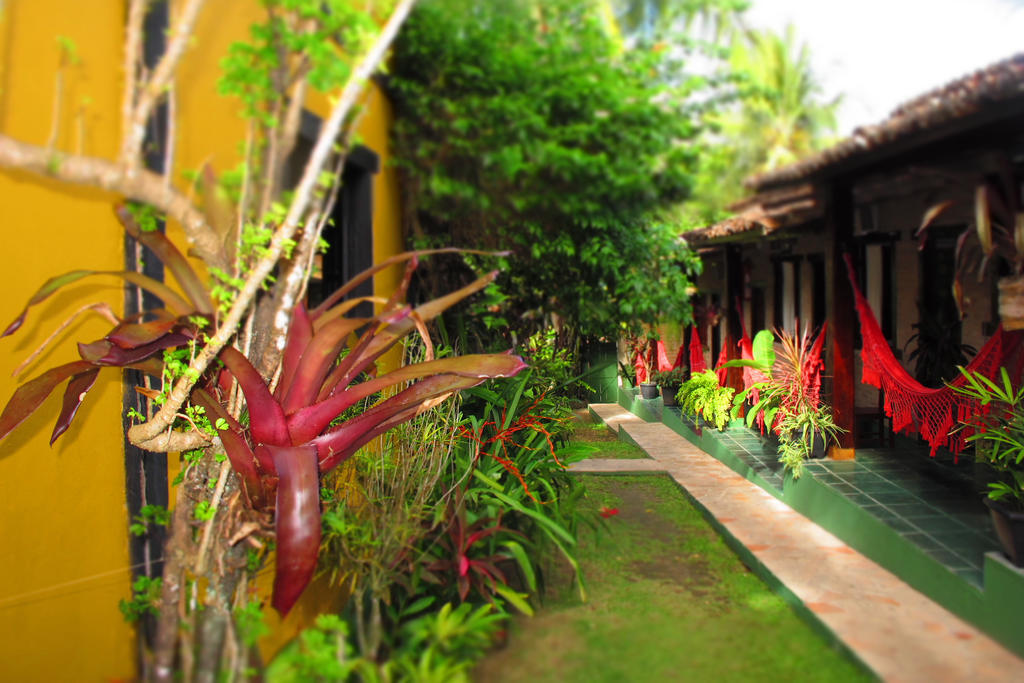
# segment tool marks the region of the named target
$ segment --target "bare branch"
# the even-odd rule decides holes
[[[123,68],[124,86],[122,95],[121,116],[123,135],[130,129],[137,91],[138,63],[141,50],[143,27],[147,4],[146,0],[131,0],[127,18],[123,62]]]
[[[196,20],[205,0],[188,0],[179,19],[171,30],[166,50],[139,94],[127,126],[122,132],[123,144],[119,160],[127,167],[130,176],[138,170],[139,154],[145,136],[145,127],[154,106],[168,85],[193,33]]]
[[[257,293],[278,262],[285,246],[293,237],[312,197],[319,174],[327,161],[343,123],[360,95],[365,83],[380,64],[402,24],[415,4],[415,0],[401,0],[392,14],[375,43],[361,60],[343,89],[320,133],[286,216],[272,238],[263,257],[254,265],[230,310],[218,330],[191,363],[189,371],[177,382],[164,405],[151,421],[131,427],[128,434],[130,440],[141,447],[149,448],[148,443],[162,434],[172,422],[175,415],[187,398],[195,381],[189,377],[199,377],[233,336]]]
[[[227,262],[222,245],[204,216],[183,194],[165,184],[163,176],[146,170],[140,170],[130,177],[123,168],[105,159],[75,155],[65,155],[0,134],[0,168],[23,170],[42,176],[52,177],[67,183],[88,186],[118,193],[130,199],[149,204],[181,223],[192,246],[201,259],[210,265],[226,270]]]

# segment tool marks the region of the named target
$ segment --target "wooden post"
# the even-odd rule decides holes
[[[854,215],[850,186],[835,181],[827,198],[825,218],[830,252],[826,261],[826,296],[832,342],[829,346],[828,366],[832,376],[831,404],[835,423],[846,431],[839,436],[839,445],[830,455],[837,459],[853,459],[856,439],[855,400],[856,379],[855,374],[855,352],[854,345],[858,323],[854,305],[854,297],[849,283],[843,258],[845,252],[854,253],[853,230]]]

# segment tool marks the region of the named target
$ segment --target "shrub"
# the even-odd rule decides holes
[[[734,389],[720,386],[716,373],[710,369],[694,374],[681,386],[677,394],[677,400],[681,407],[682,412],[696,417],[700,417],[720,430],[724,430],[729,421],[733,402]]]

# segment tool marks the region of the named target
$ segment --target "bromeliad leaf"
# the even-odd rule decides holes
[[[312,441],[318,448],[321,471],[326,472],[334,468],[350,456],[360,447],[395,424],[412,417],[455,392],[481,383],[484,379],[473,377],[462,377],[454,375],[441,375],[423,379],[412,386]]]
[[[95,383],[99,373],[100,367],[92,367],[84,372],[74,375],[69,382],[64,395],[62,409],[57,419],[49,442],[51,447],[58,437],[68,429],[86,395]]]
[[[284,351],[282,356],[281,375],[274,393],[276,399],[281,400],[286,396],[295,375],[299,368],[303,353],[311,340],[313,335],[313,327],[304,303],[300,302],[294,310]]]
[[[142,274],[130,271],[110,271],[74,270],[49,279],[40,288],[29,300],[22,311],[0,336],[7,336],[17,331],[24,322],[29,309],[45,300],[61,288],[87,277],[98,275],[107,275],[119,277],[153,294],[162,300],[166,307],[178,315],[185,316],[192,312],[193,308],[176,293],[166,285]]]
[[[316,566],[321,533],[319,487],[316,448],[310,445],[283,447],[267,445],[257,447],[257,451],[265,450],[275,465],[279,478],[275,518],[277,545],[272,605],[280,614],[287,615],[311,579]]]
[[[244,437],[241,425],[204,389],[198,388],[192,394],[193,400],[205,409],[208,416],[212,418],[212,422],[224,446],[225,452],[234,470],[241,477],[247,494],[252,505],[257,509],[263,508],[267,502],[264,489],[256,465],[257,461],[254,452]],[[264,453],[265,459],[259,463],[268,474],[276,475],[276,470],[272,459]]]
[[[245,396],[250,411],[250,430],[256,445],[292,446],[283,410],[271,394],[263,378],[243,354],[233,347],[227,346],[221,351],[220,358],[230,372],[238,382]]]
[[[5,437],[34,412],[57,386],[69,378],[85,372],[94,367],[90,362],[82,360],[72,362],[52,368],[23,384],[17,389],[0,416],[0,440]]]
[[[144,360],[165,349],[186,345],[190,341],[189,337],[178,333],[164,334],[155,341],[132,348],[122,348],[109,341],[101,340],[87,344],[79,343],[78,347],[80,356],[94,365],[123,367]]]
[[[105,336],[106,340],[123,349],[133,349],[155,341],[167,334],[180,322],[173,317],[169,318],[165,316],[154,321],[143,323],[122,323],[111,332]]]
[[[114,209],[126,232],[141,244],[149,248],[172,273],[176,280],[190,300],[192,311],[211,313],[214,308],[208,291],[185,257],[162,231],[142,231],[126,205],[120,205]]]
[[[507,354],[476,354],[405,366],[374,379],[358,384],[314,405],[302,409],[288,417],[288,424],[293,442],[300,443],[311,439],[322,433],[333,419],[357,402],[386,388],[405,382],[417,380],[434,375],[449,374],[464,377],[483,379],[495,377],[511,377],[520,372],[525,366],[521,358]]]

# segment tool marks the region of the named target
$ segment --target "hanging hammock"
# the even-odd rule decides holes
[[[958,455],[965,447],[965,439],[974,432],[968,428],[954,430],[963,421],[983,409],[978,402],[959,394],[952,387],[964,386],[965,379],[960,375],[947,385],[939,388],[929,388],[917,381],[894,356],[870,306],[858,287],[851,258],[847,253],[844,257],[861,327],[863,372],[861,381],[884,391],[884,413],[892,419],[893,432],[917,433],[930,445],[932,457],[941,445]],[[1007,367],[1015,381],[1021,375],[1021,332],[1005,332],[1001,325],[965,368],[991,378],[997,377],[1000,367]]]
[[[670,362],[668,358],[667,348],[662,340],[657,341],[654,349],[648,351],[648,360],[652,368],[656,368],[656,371],[663,372],[669,371],[681,366],[681,362],[683,357],[683,346],[681,346],[674,363]],[[634,357],[634,368],[636,372],[637,383],[641,383],[649,381],[644,365],[639,352]]]
[[[703,353],[703,348],[697,327],[694,325],[691,331],[691,336],[689,349],[690,359],[690,369],[691,375],[705,371],[707,368]]]

